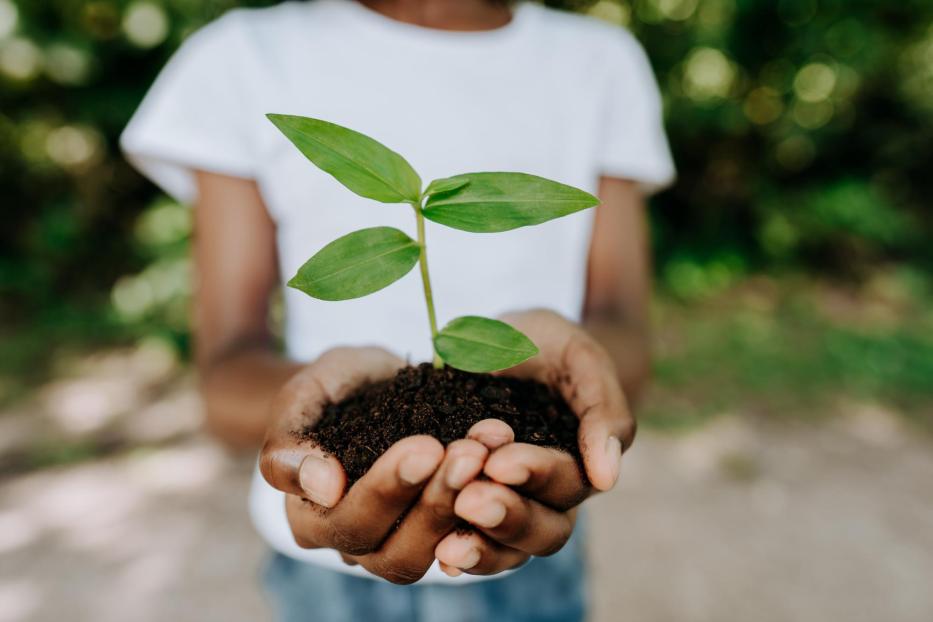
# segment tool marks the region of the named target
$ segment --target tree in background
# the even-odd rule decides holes
[[[927,171],[933,159],[933,5],[927,0],[845,2],[841,0],[564,0],[545,4],[588,13],[631,29],[647,48],[664,94],[668,129],[681,176],[677,186],[653,200],[658,274],[666,289],[687,300],[722,288],[749,272],[808,270],[857,280],[881,263],[910,264],[927,273],[932,260],[930,199],[933,181]],[[274,4],[267,0],[0,0],[0,179],[4,220],[0,235],[0,339],[38,326],[49,336],[79,333],[89,338],[161,332],[185,348],[186,326],[188,211],[164,198],[121,160],[115,140],[161,66],[187,34],[233,6]]]

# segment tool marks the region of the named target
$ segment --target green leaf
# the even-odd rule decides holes
[[[362,297],[384,288],[407,274],[417,262],[420,254],[420,246],[402,231],[391,227],[375,227],[356,231],[339,238],[325,246],[302,266],[294,277],[288,282],[288,286],[304,292],[317,299],[332,301]]]
[[[325,121],[300,116],[269,114],[267,118],[312,162],[356,194],[385,203],[396,203],[418,201],[420,197],[421,181],[417,173],[403,157],[371,138],[353,130]]]
[[[445,178],[433,180],[428,186],[424,193],[426,196],[429,195],[441,194],[458,190],[471,182],[461,176],[457,178]]]
[[[537,354],[539,350],[528,337],[504,322],[477,316],[464,316],[453,320],[444,327],[434,339],[435,350],[446,363],[455,368],[471,372],[490,372],[513,367]]]
[[[485,172],[481,173],[470,173],[449,178],[445,181],[468,181],[466,185],[453,192],[432,195],[427,200],[423,213],[426,218],[450,227],[472,232],[501,232],[525,226],[534,225],[597,205],[600,201],[594,196],[576,188],[537,176],[521,173]]]

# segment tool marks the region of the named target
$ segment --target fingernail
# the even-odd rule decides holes
[[[439,565],[440,569],[447,575],[454,578],[462,575],[463,574],[460,570],[455,567],[446,564],[440,561]]]
[[[398,472],[400,479],[409,485],[417,485],[422,483],[430,477],[437,468],[437,461],[434,457],[424,454],[412,454],[405,457],[400,463]]]
[[[469,513],[469,516],[465,516],[466,520],[482,527],[491,528],[498,526],[502,523],[506,515],[506,509],[504,505],[498,502],[489,502],[479,507],[473,512]]]
[[[491,450],[496,449],[513,441],[513,437],[509,435],[499,434],[481,433],[483,434],[473,435],[471,438],[478,441]]]
[[[514,440],[514,432],[512,428],[502,420],[498,419],[490,418],[481,421],[471,427],[467,434],[467,438],[478,441],[492,451]]]
[[[461,490],[476,476],[477,466],[476,460],[467,456],[460,456],[454,458],[448,467],[445,476],[445,481],[448,487],[455,490]]]
[[[622,453],[620,440],[616,436],[611,436],[607,439],[605,449],[607,462],[610,466],[611,483],[610,486],[614,486],[619,477],[621,467]]]
[[[486,474],[492,479],[502,484],[513,486],[519,486],[527,483],[531,474],[529,469],[525,465],[516,464],[510,465],[506,468],[500,467],[495,475],[490,474],[489,469],[486,470]]]
[[[457,567],[462,570],[468,570],[474,567],[479,563],[481,555],[480,551],[472,546],[462,559],[462,562]]]
[[[329,461],[317,455],[309,454],[303,459],[299,469],[299,483],[309,500],[319,505],[329,508],[336,504],[339,499],[340,492],[338,479]]]

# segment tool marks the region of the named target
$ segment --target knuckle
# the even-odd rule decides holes
[[[459,455],[468,456],[484,457],[488,452],[487,448],[478,441],[472,438],[464,438],[453,441],[446,447],[446,455],[451,456]],[[483,422],[492,422],[499,420],[487,419]]]
[[[299,533],[293,532],[293,538],[297,546],[303,549],[311,549],[318,548],[314,541],[307,537]]]
[[[410,493],[402,488],[403,485],[399,479],[399,483],[392,486],[378,487],[374,487],[367,493],[369,502],[373,508],[383,508],[388,511],[393,508],[405,507],[403,502]]]
[[[575,508],[581,504],[592,494],[593,490],[586,479],[583,470],[577,467],[580,472],[579,478],[580,480],[579,485],[575,486],[571,489],[562,492],[551,500],[547,504],[553,509],[559,512],[566,512]]]
[[[418,581],[423,575],[423,573],[407,569],[393,569],[386,572],[384,578],[390,582],[397,585],[409,585]]]
[[[530,519],[525,518],[521,520],[506,521],[501,528],[503,537],[506,543],[519,543],[525,541],[531,536],[533,532]]]
[[[276,455],[277,443],[271,439],[265,441],[260,453],[259,462],[259,470],[263,477],[269,485],[274,486],[276,481],[275,472]]]
[[[537,556],[545,557],[553,555],[560,551],[568,541],[571,534],[570,528],[565,526],[560,529],[549,542],[545,543],[540,552],[537,553]]]
[[[421,579],[428,568],[419,568],[407,563],[399,563],[389,559],[385,559],[375,563],[369,570],[375,574],[396,585],[410,585]]]
[[[287,499],[286,506],[286,514],[289,525],[294,541],[300,548],[307,549],[319,548],[320,542],[318,537],[319,533],[315,522],[308,520],[308,516],[305,512],[305,502],[298,497],[290,495]]]
[[[379,545],[379,541],[374,538],[349,527],[338,525],[331,525],[330,539],[333,547],[340,552],[355,556],[365,555],[371,553],[377,549]]]
[[[432,524],[444,526],[448,525],[456,520],[456,515],[452,501],[437,499],[433,499],[426,502],[426,511]]]

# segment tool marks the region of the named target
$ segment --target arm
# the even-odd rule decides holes
[[[620,383],[630,404],[636,404],[650,375],[649,306],[651,291],[651,270],[648,228],[644,200],[635,182],[612,178],[602,178],[598,194],[603,203],[597,208],[590,251],[583,326],[608,351],[616,366]]]
[[[195,241],[194,250],[197,290],[195,299],[196,361],[206,406],[207,424],[214,435],[231,445],[239,447],[259,447],[270,421],[270,405],[274,397],[300,366],[286,360],[276,353],[268,326],[269,299],[277,283],[278,274],[275,245],[275,227],[267,211],[254,181],[199,171],[197,175],[199,196],[195,212]]]

